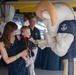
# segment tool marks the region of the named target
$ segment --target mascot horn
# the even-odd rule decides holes
[[[63,75],[76,75],[76,70],[75,72],[76,66],[76,21],[74,19],[75,17],[74,12],[71,6],[64,2],[58,2],[52,3],[48,1],[42,1],[38,3],[36,9],[36,14],[41,20],[42,18],[43,23],[46,25],[48,32],[49,33],[44,34],[45,40],[39,41],[38,42],[40,47],[42,47],[49,46],[58,56],[62,57],[64,65]]]

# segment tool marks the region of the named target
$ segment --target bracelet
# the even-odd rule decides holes
[[[16,54],[15,58],[16,56],[16,60],[19,58]]]

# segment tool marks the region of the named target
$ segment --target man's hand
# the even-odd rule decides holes
[[[35,41],[32,37],[30,38],[28,39],[33,43],[35,43]]]

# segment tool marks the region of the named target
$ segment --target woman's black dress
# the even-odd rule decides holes
[[[25,66],[26,64],[25,65],[25,60],[24,59],[20,57],[20,58],[13,62],[9,64],[8,65],[8,75],[30,75],[29,68]],[[18,46],[19,42],[17,38],[16,36],[15,39],[14,44],[10,44],[10,48],[8,49],[7,50],[8,55],[9,57],[14,56],[17,54],[18,54],[19,51],[17,50],[21,49],[19,45]]]

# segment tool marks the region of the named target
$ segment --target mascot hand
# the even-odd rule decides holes
[[[74,39],[74,36],[72,34],[64,33],[58,33],[56,37],[56,41],[51,43],[55,44],[52,46],[52,50],[58,55],[60,56],[64,56],[67,52]]]
[[[38,46],[42,49],[44,49],[47,45],[47,44],[46,40],[37,40],[38,44]]]

